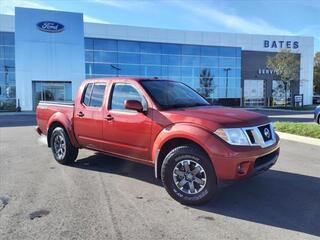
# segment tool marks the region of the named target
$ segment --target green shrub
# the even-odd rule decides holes
[[[275,122],[274,125],[275,129],[280,132],[288,133],[293,134],[315,138],[316,138],[320,139],[320,125],[312,123],[304,123],[286,122]]]

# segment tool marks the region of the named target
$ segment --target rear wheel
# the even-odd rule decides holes
[[[166,157],[163,163],[161,171],[161,178],[165,188],[171,197],[183,204],[190,205],[200,205],[210,200],[217,192],[216,176],[209,158],[199,148],[192,146],[181,146],[172,150]]]
[[[78,148],[75,148],[70,142],[69,138],[64,129],[60,127],[56,127],[53,131],[51,137],[51,148],[55,159],[58,163],[63,164],[67,164],[71,163],[75,161],[78,155]]]

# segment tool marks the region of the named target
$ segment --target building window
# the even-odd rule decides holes
[[[16,107],[16,91],[15,70],[15,60],[14,37],[14,33],[8,32],[0,32],[0,111],[15,111]]]
[[[232,47],[210,46],[203,46],[183,44],[178,44],[120,40],[110,39],[105,39],[85,38],[86,54],[86,77],[91,78],[119,76],[155,77],[185,82],[187,84],[198,91],[203,92],[203,87],[208,88],[208,86],[203,86],[203,79],[209,80],[209,85],[210,91],[205,92],[210,94],[206,98],[240,98],[241,93],[240,86],[241,58],[241,48]],[[225,69],[229,69],[227,74]]]

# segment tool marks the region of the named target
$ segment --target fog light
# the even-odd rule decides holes
[[[243,175],[247,174],[248,171],[250,166],[250,162],[244,162],[240,163],[237,167],[237,172],[239,175]]]

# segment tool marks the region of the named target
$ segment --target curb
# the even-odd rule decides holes
[[[301,143],[314,145],[316,146],[320,146],[320,139],[313,138],[309,137],[302,136],[286,133],[276,131],[280,138],[280,140],[283,139],[287,140]]]

